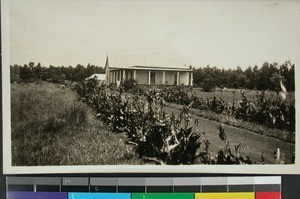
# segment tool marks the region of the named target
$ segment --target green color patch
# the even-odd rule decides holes
[[[132,199],[194,199],[194,193],[132,193]]]

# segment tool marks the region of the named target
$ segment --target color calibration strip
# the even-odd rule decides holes
[[[103,177],[100,178],[86,177],[7,177],[7,199],[281,199],[281,176],[260,176],[258,177],[160,177],[162,178],[154,177],[145,178],[141,177],[134,177],[130,178],[126,177],[115,178]]]

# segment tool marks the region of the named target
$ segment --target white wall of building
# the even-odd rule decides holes
[[[163,82],[163,71],[151,71],[155,73],[155,85],[160,85],[165,83],[168,85],[174,85],[175,81],[174,82],[175,78],[179,73],[179,77],[177,78],[178,82],[179,85],[183,84],[185,85],[189,85],[190,72],[185,72],[169,71],[165,71],[165,79]],[[149,71],[147,70],[136,70],[136,80],[138,84],[148,84],[149,80]],[[118,72],[119,74],[120,81],[122,79],[123,75],[123,71],[120,70],[119,72],[117,71],[110,71],[110,81],[111,83],[115,83],[118,78]],[[131,75],[133,78],[134,70],[126,70],[125,74],[125,79],[130,79]]]
[[[182,85],[180,84],[189,85],[189,72],[180,72],[180,79],[179,84]]]

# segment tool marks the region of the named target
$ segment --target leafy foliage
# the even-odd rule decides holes
[[[184,106],[179,115],[175,116],[174,114],[168,115],[164,108],[166,103],[163,96],[169,93],[157,92],[157,90],[149,89],[145,91],[145,96],[133,95],[120,92],[114,89],[109,89],[101,85],[97,85],[97,81],[91,79],[77,84],[75,88],[82,100],[86,102],[98,113],[98,117],[110,125],[115,132],[126,132],[128,138],[127,143],[134,145],[137,153],[146,161],[151,161],[160,164],[192,164],[200,162],[204,164],[253,164],[252,160],[245,150],[244,143],[239,143],[231,144],[226,132],[224,125],[220,123],[219,132],[219,137],[224,142],[224,146],[219,149],[217,153],[210,151],[211,142],[205,138],[205,133],[196,131],[195,128],[198,124],[196,119],[193,127],[190,123],[191,119],[188,106]],[[264,163],[264,158],[262,153],[262,158],[260,163]],[[181,100],[185,101],[185,95],[182,96]]]
[[[24,82],[26,83],[31,82],[35,82],[41,80],[56,83],[64,83],[65,80],[70,81],[80,81],[96,73],[105,73],[104,69],[101,67],[89,64],[85,66],[79,64],[75,67],[70,66],[68,67],[61,66],[59,67],[55,67],[51,65],[48,67],[43,66],[39,63],[35,65],[34,61],[27,64],[22,65],[24,66],[18,65],[10,65],[10,82]]]
[[[201,158],[204,163],[211,164],[251,164],[253,163],[250,157],[247,153],[244,148],[244,144],[243,143],[239,143],[232,145],[234,146],[230,145],[230,143],[226,133],[224,126],[221,122],[220,124],[219,129],[219,136],[222,141],[224,141],[224,147],[219,149],[216,156],[212,155],[214,153],[210,151],[209,152],[209,141],[205,141],[208,142],[206,146],[205,153],[202,153]],[[234,149],[233,151],[232,148]]]
[[[186,87],[182,85],[180,86],[162,86],[157,89],[148,89],[145,93],[146,96],[155,94],[160,96],[168,102],[184,105],[193,108],[204,110],[210,110],[216,113],[222,113],[232,115],[238,119],[242,119],[245,121],[249,121],[254,122],[265,125],[269,127],[287,130],[291,132],[295,132],[295,101],[286,102],[279,93],[272,98],[266,96],[264,91],[258,92],[255,100],[250,101],[247,96],[245,92],[241,92],[242,100],[238,101],[238,105],[235,105],[235,98],[232,102],[225,102],[222,97],[222,89],[221,92],[221,97],[201,98],[194,94],[192,88]],[[232,94],[235,96],[235,93]]]
[[[214,67],[207,66],[207,67],[194,68],[194,85],[202,88],[206,92],[211,92],[215,87],[224,88],[222,87],[233,88],[254,89],[263,90],[267,90],[278,91],[279,87],[276,80],[276,76],[282,76],[288,91],[295,91],[295,65],[289,61],[287,61],[280,65],[277,63],[269,63],[267,62],[263,63],[261,67],[255,66],[254,67],[250,66],[243,71],[239,66],[234,69],[229,69],[227,70]]]
[[[188,109],[184,109],[178,118],[174,115],[169,116],[163,109],[165,104],[163,99],[159,95],[155,94],[150,97],[150,92],[147,102],[137,95],[132,96],[123,94],[112,90],[106,90],[106,88],[98,84],[94,78],[86,81],[78,83],[75,88],[81,99],[89,104],[98,114],[99,118],[106,122],[111,126],[113,131],[118,132],[126,132],[130,143],[137,145],[136,150],[145,160],[152,161],[162,164],[193,164],[199,155],[197,152],[202,141],[203,133],[193,132],[192,127],[188,127],[189,119]],[[183,122],[185,127],[180,127]]]
[[[131,91],[137,87],[137,81],[133,79],[127,79],[129,80],[124,80],[121,84],[121,89],[125,91],[126,92]]]

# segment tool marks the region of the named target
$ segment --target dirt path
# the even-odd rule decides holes
[[[295,145],[284,141],[269,137],[257,134],[253,132],[234,127],[232,126],[224,125],[227,136],[230,140],[231,149],[234,151],[234,145],[238,143],[244,143],[244,147],[246,152],[250,155],[251,160],[254,162],[260,162],[262,151],[264,154],[265,160],[265,164],[275,164],[274,153],[278,147],[282,153],[284,153],[285,161],[286,163],[290,163],[295,149]],[[205,131],[207,132],[205,137],[212,143],[209,150],[216,153],[220,148],[224,148],[224,143],[219,137],[219,122],[213,121],[191,114],[192,121],[189,123],[193,126],[195,119],[198,119],[199,123],[198,127],[201,132]],[[165,110],[170,113],[175,113],[173,114],[179,115],[180,111],[167,107],[166,106]]]

